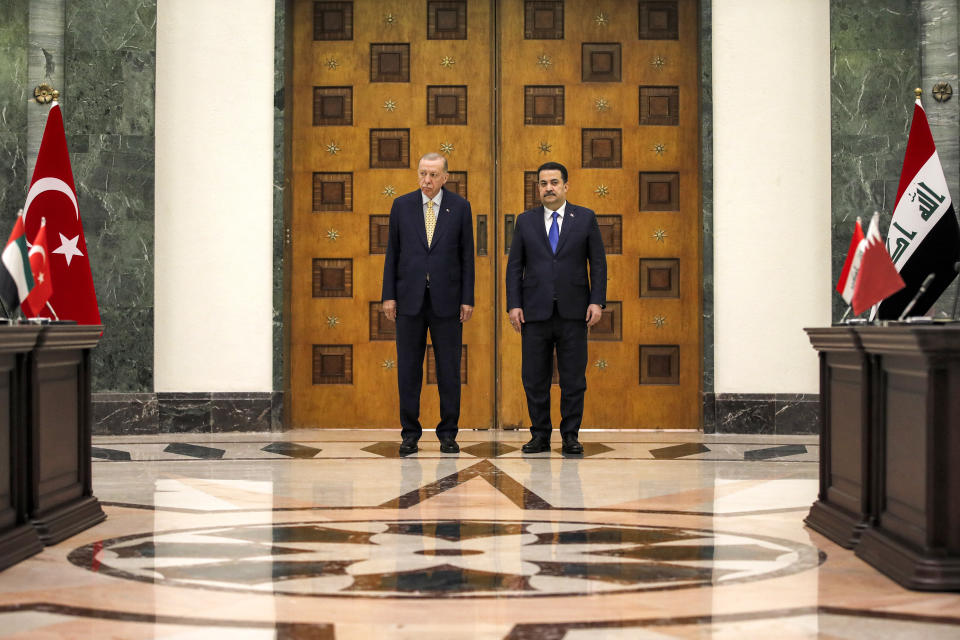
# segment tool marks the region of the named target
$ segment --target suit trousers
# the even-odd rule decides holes
[[[587,342],[587,326],[584,319],[569,320],[559,316],[555,302],[551,318],[543,321],[525,322],[522,329],[522,362],[521,375],[526,395],[532,435],[542,435],[549,439],[552,429],[550,406],[550,392],[554,351],[556,351],[561,395],[561,421],[559,429],[561,436],[578,433],[582,420],[586,382],[585,373],[588,355]]]
[[[458,315],[447,317],[437,316],[432,309],[428,287],[419,313],[412,315],[396,315],[397,367],[401,432],[401,437],[419,439],[422,434],[422,427],[419,418],[427,330],[429,330],[435,358],[440,410],[440,421],[436,428],[437,437],[456,437],[460,410],[460,368],[461,362],[462,328]]]

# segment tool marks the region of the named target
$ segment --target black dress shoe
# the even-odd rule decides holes
[[[412,438],[404,438],[399,448],[399,454],[402,456],[408,455],[414,453],[418,451],[417,440]]]
[[[576,434],[564,435],[562,441],[562,453],[567,454],[583,454],[583,445],[579,442]]]
[[[550,450],[550,442],[549,438],[541,435],[534,435],[529,442],[525,443],[522,447],[522,453],[536,453],[548,451]]]
[[[440,451],[443,453],[458,453],[460,449],[454,438],[450,437],[440,438]]]

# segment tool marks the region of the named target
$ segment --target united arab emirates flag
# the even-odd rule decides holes
[[[934,142],[921,102],[917,98],[897,194],[895,208],[887,236],[886,247],[906,286],[880,304],[878,314],[879,319],[897,319],[929,274],[935,274],[934,280],[911,311],[912,315],[924,315],[952,282],[956,274],[953,266],[960,257],[960,229]]]
[[[14,227],[7,244],[0,257],[0,298],[7,313],[12,314],[27,297],[34,286],[34,281],[29,260],[22,215],[18,214]]]

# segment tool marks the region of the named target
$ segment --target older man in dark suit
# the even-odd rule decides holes
[[[442,453],[458,453],[456,440],[460,408],[460,375],[462,336],[462,324],[471,318],[474,302],[474,271],[472,214],[469,202],[458,195],[442,188],[448,177],[446,157],[436,153],[428,153],[421,158],[418,168],[419,190],[395,198],[390,214],[388,244],[385,258],[382,293],[382,307],[385,315],[396,323],[397,367],[401,430],[400,455],[417,452],[422,429],[419,419],[422,372],[427,330],[429,329],[435,358],[441,417],[436,429]]]
[[[598,225],[594,211],[567,202],[568,176],[566,167],[550,161],[538,168],[538,184],[542,206],[525,212],[517,218],[506,271],[507,308],[512,326],[522,335],[522,377],[531,422],[531,440],[522,447],[524,453],[549,451],[552,428],[550,409],[550,390],[553,354],[556,349],[561,392],[561,421],[559,429],[564,454],[582,454],[583,449],[577,437],[582,420],[586,386],[587,330],[600,320],[605,303],[606,287],[606,258]]]

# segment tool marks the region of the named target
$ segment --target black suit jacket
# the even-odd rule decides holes
[[[522,308],[525,321],[539,321],[551,318],[555,299],[560,316],[567,319],[585,319],[588,304],[605,305],[607,275],[605,253],[595,213],[591,210],[568,202],[560,231],[557,254],[553,254],[547,235],[543,206],[524,212],[516,220],[506,272],[507,309]]]
[[[384,267],[382,300],[397,300],[397,313],[404,315],[416,315],[422,307],[428,273],[430,277],[430,297],[432,309],[436,315],[443,317],[459,315],[460,305],[474,305],[474,273],[472,212],[469,202],[457,194],[443,189],[436,225],[431,245],[427,246],[421,190],[400,196],[394,200],[389,219],[389,235]]]

